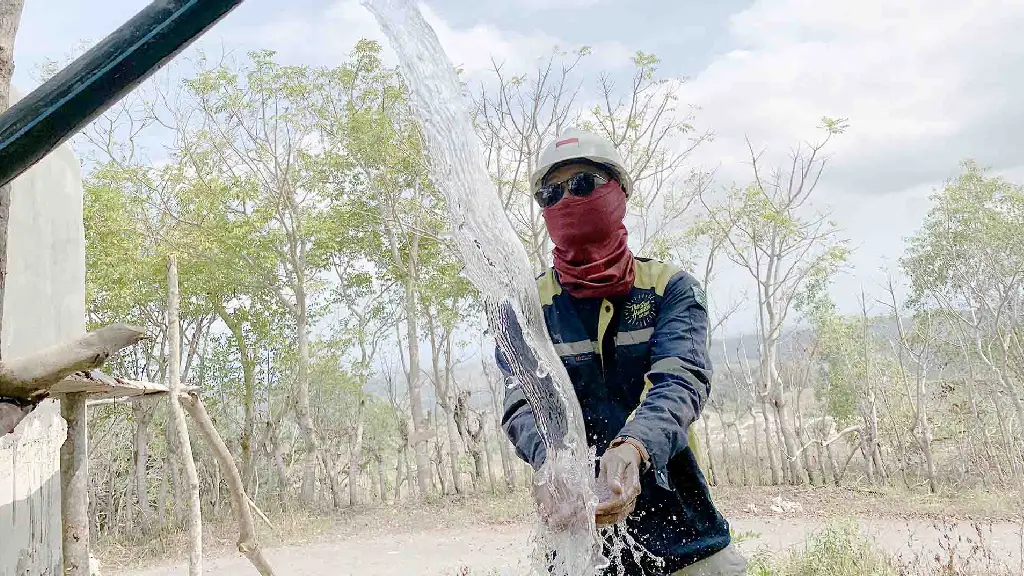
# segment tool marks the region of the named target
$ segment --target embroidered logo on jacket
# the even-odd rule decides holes
[[[632,325],[638,327],[645,327],[653,322],[655,315],[655,307],[653,294],[641,294],[627,303],[624,312],[627,321]]]

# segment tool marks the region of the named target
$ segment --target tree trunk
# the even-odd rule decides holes
[[[753,438],[754,458],[754,467],[756,475],[756,485],[763,485],[762,460],[760,450],[760,440],[758,430],[758,424],[753,405],[751,405],[749,409],[749,413],[752,419],[751,427]]]
[[[719,476],[717,480],[729,485],[733,484],[731,472],[730,458],[728,450],[729,443],[728,436],[728,425],[723,416],[719,413],[718,415],[721,428],[721,455],[722,453],[721,468],[722,472]],[[710,455],[712,451],[710,443],[707,451]]]
[[[331,492],[332,502],[335,509],[341,508],[344,504],[342,498],[342,486],[343,482],[339,479],[339,475],[335,470],[333,464],[333,459],[328,459],[325,454],[323,448],[318,446],[318,460],[324,471],[324,475],[328,480],[328,484]]]
[[[483,481],[487,474],[487,470],[484,459],[484,455],[478,446],[471,450],[471,457],[474,462],[474,479],[477,488],[484,483]]]
[[[185,471],[188,489],[189,519],[189,576],[201,576],[203,572],[202,543],[202,529],[200,485],[186,422],[184,411],[178,400],[181,393],[180,368],[181,364],[180,349],[180,339],[178,275],[176,256],[169,256],[167,277],[168,287],[167,321],[168,355],[168,374],[171,414],[176,434],[178,453]]]
[[[403,467],[405,460],[405,448],[399,450],[399,454],[396,460],[395,478],[394,503],[397,505],[401,503],[402,497],[402,492],[401,488],[403,483],[405,480]]]
[[[377,453],[374,458],[376,466],[377,481],[379,490],[379,497],[382,504],[388,504],[387,491],[387,485],[382,453]]]
[[[451,343],[446,337],[444,343],[438,341],[437,329],[435,317],[429,305],[426,310],[429,338],[431,346],[431,360],[438,405],[441,409],[445,423],[445,428],[448,438],[447,447],[450,464],[451,484],[455,493],[461,494],[465,492],[461,478],[459,463],[460,458],[455,436],[454,425],[454,402],[450,372],[450,365],[446,365],[445,373],[442,377],[440,366],[440,360],[443,352],[448,360],[450,355],[441,347]],[[435,412],[435,419],[439,416]]]
[[[991,389],[990,394],[1003,444],[1002,453],[1006,454],[1011,471],[1011,476],[1016,479],[1021,475],[1017,468],[1016,460],[1013,455],[1016,448],[1011,434],[1006,425],[1007,419],[1002,408],[1003,402],[995,389]]]
[[[9,107],[9,97],[10,85],[15,66],[14,62],[13,51],[23,9],[24,0],[4,0],[0,5],[0,113],[5,112]],[[7,251],[11,196],[11,184],[0,185],[0,325],[2,325],[7,269]]]
[[[67,436],[60,450],[62,530],[62,544],[64,576],[89,576],[90,541],[89,536],[88,501],[89,482],[88,427],[87,397],[85,393],[72,393],[64,396],[60,401],[61,414],[67,425]]]
[[[819,475],[821,480],[821,484],[824,485],[828,483],[830,474],[827,467],[827,461],[825,457],[825,449],[819,441],[814,444]],[[817,435],[819,439],[823,440],[828,439],[819,433]],[[820,430],[821,426],[820,425],[816,427]]]
[[[510,450],[510,442],[505,434],[501,424],[503,409],[503,396],[499,393],[505,390],[504,382],[492,356],[485,356],[482,360],[483,370],[490,394],[492,407],[494,414],[494,427],[504,479],[507,491],[514,491],[518,481],[515,476],[514,459]]]
[[[148,491],[148,472],[150,432],[149,427],[154,415],[153,406],[141,401],[132,403],[132,412],[135,423],[133,468],[134,468],[135,491],[139,507],[142,533],[146,535],[151,534],[153,512]]]
[[[490,492],[493,494],[496,493],[497,487],[497,483],[493,465],[493,455],[487,440],[486,429],[483,433],[482,447],[486,462],[487,474]]]
[[[773,434],[773,428],[769,414],[770,406],[767,396],[761,396],[762,410],[762,415],[765,437],[765,444],[770,467],[772,485],[781,485],[783,481],[781,469],[779,463],[777,454],[772,445],[771,438]]]
[[[800,397],[800,393],[798,392],[795,409],[797,422],[796,427],[796,431],[798,442],[798,450],[801,450],[805,446],[809,447],[811,443],[809,439],[809,435],[805,423],[805,418],[801,408]],[[808,457],[803,460],[806,473],[813,485],[821,485],[823,482],[823,477],[819,475],[819,470],[817,466],[820,462],[813,458]],[[806,449],[801,454],[809,453]]]
[[[453,418],[445,412],[444,415],[446,431],[448,438],[448,449],[453,489],[456,494],[465,494],[466,490],[463,484],[460,463],[461,457],[457,442],[457,435]]]
[[[212,463],[213,467],[213,477],[210,497],[210,504],[213,517],[219,518],[221,510],[221,485],[223,480],[222,475],[220,462],[214,458]]]
[[[716,464],[712,449],[713,445],[710,434],[710,425],[709,420],[706,416],[702,419],[702,427],[704,432],[706,449],[705,450],[709,481],[712,486],[717,486],[719,483]]]
[[[835,450],[835,442],[826,446],[826,451],[828,458],[829,466],[833,484],[837,486],[840,484],[841,474]]]
[[[364,427],[364,406],[366,401],[360,392],[359,404],[357,408],[356,423],[356,428],[355,432],[349,460],[349,470],[350,506],[357,506],[361,503],[359,496],[358,482],[360,471],[360,464],[362,457],[362,450]]]
[[[741,479],[742,486],[749,486],[749,482],[748,469],[745,444],[739,423],[741,422],[738,414],[734,424],[738,444]]]
[[[432,462],[436,471],[435,479],[437,480],[437,488],[440,494],[444,495],[449,493],[447,488],[445,479],[444,454],[443,444],[440,433],[440,422],[441,418],[439,415],[440,410],[435,406],[432,416],[431,421],[436,442],[434,446],[434,455]]]
[[[163,462],[163,471],[161,483],[157,514],[160,529],[166,529],[169,525],[167,511],[167,502],[169,498],[170,490],[170,468],[168,465],[170,458],[166,456]],[[108,518],[112,517],[112,509],[108,510]],[[108,507],[112,508],[112,505],[108,503]],[[109,493],[108,494],[112,493],[112,489]]]
[[[507,491],[511,492],[515,490],[517,483],[516,473],[514,465],[514,457],[511,452],[511,444],[502,427],[501,422],[501,416],[503,412],[501,399],[497,398],[496,392],[492,388],[492,400],[495,415],[494,422],[495,435],[498,445],[504,479]]]
[[[277,430],[268,430],[270,447],[272,452],[273,463],[277,473],[277,485],[278,497],[282,510],[285,508],[288,490],[288,484],[287,471],[280,446],[280,439]]]
[[[988,464],[996,469],[1000,482],[1003,482],[1001,467],[994,453],[991,440],[984,421],[981,416],[978,404],[977,392],[973,375],[969,375],[965,380],[965,384],[970,402],[972,415],[973,427],[968,427],[969,438],[974,433],[980,433],[982,442],[985,452],[986,460]],[[970,358],[965,359],[969,362]]]
[[[120,508],[123,513],[123,529],[125,534],[135,534],[137,531],[135,524],[135,511],[133,503],[135,492],[134,476],[125,479],[125,489]]]
[[[413,469],[412,462],[412,456],[411,451],[407,448],[404,452],[405,468],[410,499],[414,499],[418,496],[416,490],[418,486],[416,480],[421,480],[421,477],[418,471]]]
[[[1013,462],[1013,469],[1015,473],[1015,479],[1019,481],[1024,475],[1024,460],[1021,460],[1022,450],[1021,446],[1024,444],[1024,401],[1012,383],[1005,379],[1001,378],[1004,387],[1004,391],[1011,399],[1016,412],[1018,423],[1018,429],[1017,440],[1012,443],[1013,448],[1009,453],[1010,460]]]
[[[790,414],[780,385],[776,389],[775,398],[773,402],[785,448],[785,456],[788,462],[790,481],[795,484],[803,485],[808,483],[807,473],[803,463],[802,455],[799,450],[799,445]]]
[[[295,408],[297,421],[305,442],[305,449],[301,498],[304,505],[312,507],[315,501],[316,474],[320,448],[311,414],[309,370],[310,366],[310,357],[308,335],[308,309],[305,291],[304,266],[300,263],[294,267],[297,278],[295,285],[295,305],[298,359],[296,386],[296,401]]]
[[[916,379],[917,381],[916,392],[918,440],[925,460],[926,472],[929,485],[929,491],[934,495],[937,491],[937,480],[932,448],[932,433],[930,423],[927,416],[927,396],[925,388],[924,376],[919,374]]]
[[[869,382],[869,401],[870,417],[869,422],[870,430],[869,434],[870,445],[869,443],[870,454],[873,464],[873,468],[883,481],[888,477],[882,459],[880,451],[880,443],[878,431],[878,419],[877,400],[873,384]]]
[[[416,436],[424,436],[427,432],[427,426],[422,399],[422,377],[419,364],[419,343],[415,286],[415,276],[410,274],[405,287],[406,321],[409,361],[408,383],[410,404],[414,431]],[[427,443],[423,441],[414,444],[416,460],[416,473],[420,497],[428,497],[432,492],[432,481]]]
[[[253,439],[255,428],[255,360],[252,356],[242,325],[237,319],[227,312],[222,303],[216,301],[215,305],[218,315],[230,331],[238,353],[243,377],[243,392],[242,396],[244,416],[243,425],[240,437],[240,446],[242,466],[241,473],[247,491],[251,491],[255,467],[253,452]]]
[[[859,449],[865,461],[866,471],[869,483],[874,484],[876,483],[876,478],[874,466],[873,451],[871,446],[870,431],[869,429],[865,434],[861,435]],[[870,430],[870,425],[867,426]]]

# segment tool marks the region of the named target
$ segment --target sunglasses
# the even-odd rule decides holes
[[[597,188],[607,183],[607,179],[600,175],[588,172],[580,172],[562,182],[540,186],[534,196],[538,204],[543,208],[553,206],[563,198],[566,191],[570,194],[577,197],[587,197]]]

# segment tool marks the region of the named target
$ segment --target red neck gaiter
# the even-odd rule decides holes
[[[624,296],[633,288],[635,274],[635,261],[627,243],[628,234],[623,222],[626,212],[626,197],[620,185],[613,180],[593,191],[592,195],[582,198],[566,194],[559,202],[543,211],[548,231],[555,245],[553,252],[554,268],[558,272],[560,284],[572,295],[579,298],[604,298]]]

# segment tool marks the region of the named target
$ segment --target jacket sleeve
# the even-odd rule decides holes
[[[546,449],[538,429],[536,419],[532,409],[528,402],[520,384],[512,373],[505,352],[500,344],[496,349],[496,362],[502,374],[505,393],[502,420],[502,428],[515,447],[517,455],[537,471],[544,462],[546,457]],[[510,306],[504,305],[499,310],[499,319],[501,327],[511,344],[510,348],[521,354],[532,354],[525,342],[521,328]],[[520,362],[536,365],[536,358],[520,358]]]
[[[525,396],[521,387],[517,384],[512,376],[499,348],[496,353],[498,365],[504,377],[505,389],[505,395],[503,413],[501,423],[504,431],[515,447],[518,457],[531,465],[535,471],[539,469],[546,459],[546,450],[538,430],[534,413]]]
[[[678,273],[666,287],[651,342],[651,368],[646,377],[646,387],[640,404],[618,435],[639,441],[647,450],[657,483],[664,488],[671,489],[667,468],[668,461],[687,447],[689,427],[700,414],[710,392],[712,372],[707,346],[708,320],[704,292],[698,282],[687,273]]]

